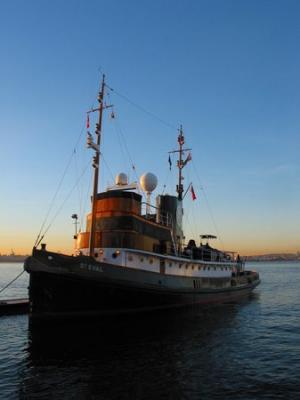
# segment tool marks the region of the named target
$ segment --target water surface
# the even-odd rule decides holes
[[[261,274],[262,283],[249,298],[240,303],[213,307],[199,308],[126,318],[111,318],[96,323],[84,321],[73,324],[57,323],[41,327],[30,326],[26,315],[0,317],[0,397],[4,399],[241,399],[300,399],[300,335],[299,331],[300,311],[300,263],[252,263],[253,267]],[[23,275],[3,297],[25,297],[28,277]],[[21,265],[0,265],[0,288],[21,270]]]

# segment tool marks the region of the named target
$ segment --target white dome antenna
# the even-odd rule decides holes
[[[151,198],[151,194],[155,189],[157,186],[158,180],[156,176],[152,173],[148,172],[143,174],[140,178],[140,185],[143,191],[146,192],[147,198],[146,210],[146,214],[150,214]]]
[[[119,173],[115,178],[115,183],[116,185],[121,186],[128,185],[128,178],[126,174],[124,173]]]

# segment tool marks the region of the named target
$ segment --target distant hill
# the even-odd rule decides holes
[[[296,252],[298,253],[281,253],[258,255],[251,256],[247,256],[243,257],[246,261],[300,261],[300,252]]]
[[[22,262],[24,261],[26,257],[29,257],[26,255],[0,255],[0,263],[4,263]]]

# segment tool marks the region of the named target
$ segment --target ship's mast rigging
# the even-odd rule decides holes
[[[105,80],[105,76],[103,73],[102,80],[100,91],[98,97],[99,107],[95,109],[89,110],[87,114],[98,111],[98,121],[96,124],[95,132],[96,138],[96,143],[93,142],[92,136],[88,131],[87,142],[87,146],[95,151],[95,155],[93,158],[94,175],[93,184],[92,207],[91,220],[90,236],[89,245],[89,255],[94,256],[95,241],[96,225],[96,218],[97,196],[98,190],[99,172],[100,154],[100,149],[102,129],[102,124],[103,110],[112,107],[112,105],[106,105],[104,102]]]
[[[99,93],[98,96],[99,107],[88,111],[88,115],[94,112],[98,112],[98,121],[95,128],[96,142],[93,141],[93,137],[89,131],[87,133],[87,147],[91,148],[95,151],[95,155],[93,158],[94,176],[93,183],[92,206],[90,230],[89,247],[89,255],[94,257],[96,226],[96,217],[97,199],[99,175],[100,151],[102,128],[103,110],[113,106],[104,104],[105,88],[106,87],[105,80],[105,75],[103,75]],[[187,158],[184,162],[183,157],[185,151],[189,151],[192,149],[183,148],[184,143],[185,143],[182,126],[180,126],[178,140],[179,150],[170,151],[169,154],[174,153],[179,153],[179,157],[177,161],[178,173],[178,183],[176,186],[176,190],[178,194],[178,200],[182,203],[184,190],[183,183],[183,179],[182,170],[190,158]]]
[[[178,183],[176,186],[176,190],[178,194],[178,200],[181,201],[183,200],[183,194],[184,190],[183,183],[182,183],[184,178],[182,174],[182,171],[184,167],[189,160],[190,159],[183,160],[183,155],[185,151],[191,151],[191,149],[185,148],[183,148],[185,141],[183,133],[183,129],[182,126],[180,126],[178,138],[178,142],[179,148],[180,149],[171,151],[168,154],[179,153],[179,157],[177,161],[178,173]]]

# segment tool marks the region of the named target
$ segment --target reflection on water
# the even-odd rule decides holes
[[[63,324],[40,327],[31,325],[29,331],[29,375],[22,384],[22,395],[31,398],[35,395],[47,397],[50,385],[53,398],[102,398],[116,399],[123,398],[164,398],[181,399],[185,397],[186,386],[190,384],[190,374],[194,373],[193,364],[206,379],[223,357],[221,353],[216,357],[221,338],[226,340],[226,330],[233,326],[237,309],[235,305],[227,305],[199,310],[178,311],[119,319],[107,319],[101,323],[87,322],[83,324]]]
[[[105,319],[100,323],[80,320],[72,324],[57,322],[41,326],[29,325],[27,315],[0,317],[0,399],[146,399],[244,399],[300,399],[300,333],[299,329],[300,311],[300,265],[273,263],[255,265],[261,275],[262,283],[249,298],[242,302],[209,308],[198,308],[141,316]],[[16,285],[11,291],[19,291]]]

